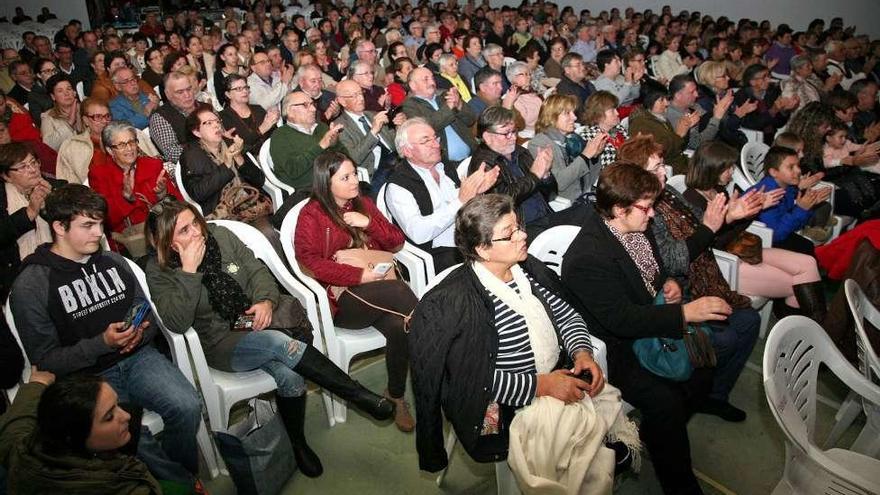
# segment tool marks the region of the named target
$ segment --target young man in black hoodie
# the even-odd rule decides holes
[[[118,394],[120,403],[129,403],[157,412],[165,422],[161,450],[144,427],[138,444],[138,454],[157,479],[191,484],[198,469],[196,436],[201,414],[200,403],[192,386],[169,360],[160,354],[152,344],[157,332],[152,311],[137,328],[124,322],[132,307],[145,301],[145,296],[126,260],[119,255],[100,249],[107,203],[102,197],[87,187],[79,184],[69,184],[55,190],[46,198],[43,217],[51,226],[54,241],[41,246],[22,261],[22,269],[12,286],[10,303],[16,327],[31,363],[60,377],[74,373],[92,373],[102,376]]]

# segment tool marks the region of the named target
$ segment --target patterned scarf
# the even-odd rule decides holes
[[[203,274],[202,283],[208,291],[209,301],[213,310],[232,325],[245,310],[251,306],[250,298],[246,295],[241,286],[234,278],[224,271],[219,245],[213,235],[206,233],[206,249],[204,257],[197,271]],[[177,252],[172,251],[168,264],[172,269],[181,268],[181,262]]]
[[[731,290],[729,285],[723,277],[711,248],[708,248],[689,263],[687,277],[690,288],[690,293],[693,299],[705,296],[716,296],[722,298],[735,308],[747,308],[752,306],[749,298]],[[669,191],[668,186],[658,199],[655,205],[658,214],[662,215],[672,237],[677,240],[684,240],[691,236],[701,223],[690,208],[681,200]]]
[[[654,255],[652,246],[643,232],[622,233],[609,223],[607,220],[603,219],[605,224],[614,236],[623,246],[625,250],[638,268],[642,279],[645,286],[652,298],[656,295],[656,290],[654,286],[655,281],[659,273],[659,266]]]

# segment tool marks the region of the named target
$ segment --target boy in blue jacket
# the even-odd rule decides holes
[[[798,154],[793,150],[779,146],[770,147],[765,157],[764,163],[765,177],[750,188],[767,192],[780,188],[785,188],[785,194],[776,206],[763,210],[757,218],[773,230],[773,246],[810,255],[814,254],[813,243],[795,232],[806,226],[813,216],[813,208],[829,198],[831,193],[831,187],[799,189],[801,174]]]

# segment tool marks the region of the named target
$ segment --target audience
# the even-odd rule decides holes
[[[405,241],[433,258],[435,274],[467,258],[455,277],[482,263],[483,244],[465,250],[455,239],[455,216],[484,201],[515,205],[516,212],[496,214],[477,229],[499,256],[554,225],[581,225],[580,235],[562,261],[567,300],[608,344],[610,369],[626,400],[640,409],[642,434],[665,493],[697,493],[684,423],[694,410],[739,420],[743,414],[726,400],[755,337],[756,317],[744,295],[777,298],[777,317],[800,312],[826,325],[824,291],[812,249],[855,223],[857,232],[867,232],[880,215],[880,63],[880,43],[845,27],[841,19],[814,21],[800,33],[788,25],[683,12],[560,8],[552,3],[495,8],[483,5],[316,5],[284,7],[246,0],[241,11],[227,7],[220,22],[194,8],[161,18],[149,13],[135,35],[91,19],[92,32],[73,19],[54,33],[47,26],[16,32],[15,46],[0,46],[0,169],[5,185],[3,293],[14,285],[12,306],[29,360],[61,377],[81,370],[104,375],[109,385],[93,384],[81,409],[87,414],[112,386],[121,400],[152,408],[165,419],[164,454],[132,413],[132,448],[102,450],[99,458],[139,469],[127,455],[138,453],[152,477],[132,476],[143,492],[195,487],[193,390],[177,373],[161,391],[117,373],[151,352],[155,328],[118,328],[137,294],[130,271],[118,256],[97,249],[103,226],[113,249],[134,258],[145,253],[144,228],[150,209],[164,218],[160,238],[174,238],[181,214],[198,226],[187,231],[191,247],[218,237],[225,249],[238,242],[201,218],[245,220],[261,230],[280,254],[284,252],[276,230],[292,207],[310,195],[293,246],[303,266],[328,288],[335,324],[347,329],[373,325],[387,336],[388,398],[370,395],[336,370],[311,374],[289,359],[279,360],[279,408],[305,475],[320,475],[322,463],[304,440],[301,391],[304,376],[372,399],[359,405],[376,418],[391,415],[404,432],[417,424],[403,399],[408,365],[423,366],[425,358],[407,353],[407,331],[417,299],[395,269],[380,275],[369,266],[387,263]],[[713,338],[718,365],[713,374],[699,368],[683,383],[660,381],[634,360],[631,344],[636,337],[673,336],[682,323],[726,319]],[[468,453],[480,460],[520,454],[521,444],[507,446],[507,408],[524,406],[520,426],[547,402],[536,393],[492,398],[504,428],[503,442],[486,452],[472,433],[457,432]],[[163,277],[178,277],[212,257],[198,253],[175,267],[160,260],[193,253],[161,240],[149,252]],[[440,467],[435,412],[426,413],[417,440],[422,466]],[[259,302],[242,279],[236,308],[258,304],[262,328],[272,313],[294,314],[282,295]],[[767,171],[745,191],[731,185],[741,148]],[[20,378],[20,353],[8,330],[0,330],[4,385]],[[732,292],[714,262],[712,247],[739,255],[738,292]],[[450,387],[461,379],[453,367],[427,381],[416,370],[414,395],[423,401],[442,377]],[[774,247],[760,250],[745,230],[754,218],[774,228]],[[265,362],[234,363],[232,347],[218,354],[206,348],[229,371],[260,368]],[[588,473],[609,473],[611,453],[597,443]],[[300,318],[293,336],[307,362],[310,324]],[[536,361],[513,371],[517,380],[553,370]],[[683,196],[665,185],[666,165],[688,185]],[[196,325],[204,341],[230,334],[241,340],[264,333],[222,333]],[[521,226],[496,237],[498,219],[514,215]],[[177,372],[151,353],[149,368],[163,377]],[[111,8],[108,23],[136,18],[126,6]],[[485,412],[446,413],[456,428]],[[295,193],[281,193],[266,179],[266,166]],[[82,261],[90,274],[80,282],[64,265]],[[608,442],[620,461],[638,453]],[[619,407],[609,385],[598,400]],[[260,286],[267,282],[265,268],[253,266]],[[30,451],[7,449],[4,463]],[[269,163],[256,163],[268,138]],[[185,186],[194,205],[177,203]],[[650,304],[662,287],[666,306]],[[193,305],[187,311],[214,313],[213,307]],[[523,259],[521,253],[506,261],[512,271]],[[540,298],[557,291],[541,281]],[[180,312],[178,299],[158,310]],[[760,158],[761,144],[778,143]],[[24,11],[16,11],[15,22],[28,22]],[[89,292],[98,275],[101,294]],[[655,321],[628,321],[639,314]]]

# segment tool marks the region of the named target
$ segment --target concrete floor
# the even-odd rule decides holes
[[[419,472],[414,435],[399,432],[390,421],[378,423],[351,409],[346,422],[329,429],[320,395],[312,392],[308,406],[307,439],[322,460],[325,471],[321,478],[311,479],[295,473],[281,493],[286,494],[428,495],[433,494],[496,494],[494,466],[475,463],[460,448],[455,451],[442,489],[435,484],[436,475]],[[762,386],[761,363],[764,341],[760,340],[731,396],[732,403],[748,412],[748,419],[744,423],[732,424],[710,416],[696,415],[689,424],[689,429],[695,470],[707,495],[769,494],[782,476],[784,461],[783,436],[768,408]],[[838,403],[845,397],[844,386],[825,373],[819,391],[827,400],[818,404],[817,433],[821,439],[830,429]],[[619,480],[614,493],[628,495],[658,495],[662,493],[647,458],[639,475],[628,475]],[[367,357],[356,364],[352,375],[370,389],[381,392],[385,387],[384,359],[380,356]],[[206,483],[211,495],[235,494],[234,486],[228,477],[222,476]],[[840,443],[851,442],[857,433],[858,422]]]

